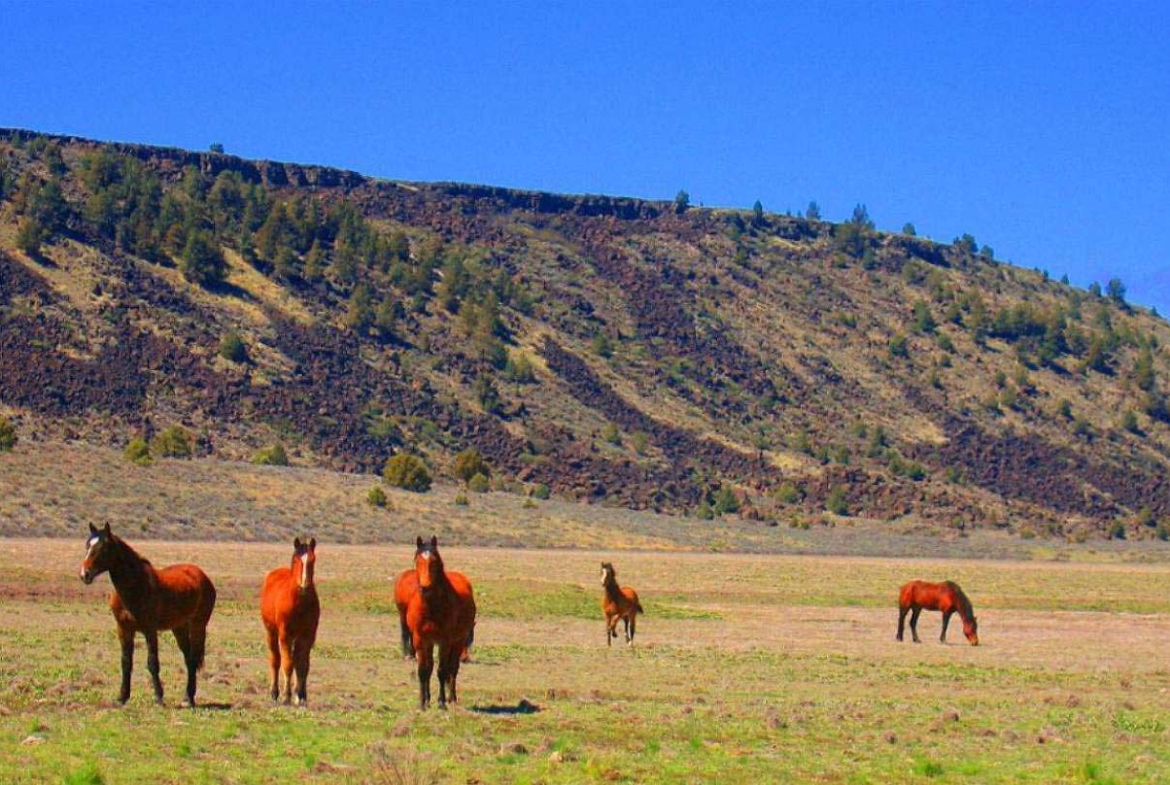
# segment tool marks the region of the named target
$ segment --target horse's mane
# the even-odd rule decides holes
[[[149,560],[142,556],[131,546],[127,542],[116,535],[110,533],[110,540],[111,544],[117,545],[123,552],[139,562],[145,567],[153,569],[153,566]]]
[[[946,581],[945,583],[955,594],[958,600],[960,608],[960,615],[965,619],[969,620],[974,618],[974,612],[970,601],[958,584],[952,581]]]

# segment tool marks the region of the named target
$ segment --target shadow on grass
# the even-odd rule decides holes
[[[541,707],[537,706],[526,699],[521,699],[516,705],[512,706],[491,705],[489,706],[471,706],[470,711],[475,713],[491,715],[518,715],[533,714],[542,711]]]

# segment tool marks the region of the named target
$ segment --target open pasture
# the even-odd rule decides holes
[[[473,579],[480,611],[473,662],[463,667],[459,708],[419,714],[411,667],[400,659],[390,579],[413,555],[407,547],[319,546],[317,580],[323,611],[305,710],[271,706],[257,597],[264,573],[289,559],[289,545],[131,542],[158,565],[189,559],[204,566],[220,590],[195,711],[182,709],[182,659],[169,633],[160,641],[166,707],[154,706],[140,639],[130,704],[118,709],[119,656],[104,576],[88,588],[76,576],[83,540],[0,540],[0,781],[264,782],[289,777],[310,781],[426,782],[743,781],[1159,782],[1170,778],[1170,591],[1166,566],[954,561],[900,561],[864,558],[444,548],[445,562]],[[939,614],[923,614],[920,645],[894,642],[897,584],[914,576],[955,578],[967,589],[979,617],[982,645],[970,648],[953,626],[950,645],[938,644]],[[601,558],[614,560],[620,582],[636,587],[645,607],[635,650],[605,646],[598,577]]]

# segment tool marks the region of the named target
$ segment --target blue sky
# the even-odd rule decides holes
[[[468,181],[535,189],[669,198],[684,188],[696,204],[802,210],[815,199],[827,219],[842,220],[862,201],[880,228],[894,230],[911,220],[920,233],[946,242],[967,231],[1002,258],[1084,284],[1120,276],[1132,300],[1170,315],[1170,212],[1170,3],[738,3],[545,3],[81,4],[0,0],[4,68],[0,70],[0,125],[199,149],[218,141],[234,154],[339,166],[393,179]]]

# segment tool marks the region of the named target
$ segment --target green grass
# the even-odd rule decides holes
[[[1170,633],[1170,617],[1143,587],[1167,580],[1165,568],[991,563],[946,562],[990,594],[971,591],[982,612],[984,646],[937,644],[938,615],[922,617],[923,645],[893,642],[894,611],[886,603],[837,604],[833,582],[843,580],[864,598],[888,595],[891,576],[907,570],[896,562],[823,558],[624,554],[618,573],[644,597],[637,648],[605,645],[594,571],[597,553],[445,549],[445,559],[474,580],[481,609],[473,661],[460,671],[461,707],[419,714],[416,683],[398,654],[389,580],[410,554],[403,548],[321,546],[317,571],[324,613],[311,673],[309,710],[272,707],[267,699],[265,654],[255,601],[260,575],[288,557],[284,546],[145,543],[140,548],[158,564],[188,558],[205,566],[221,590],[197,710],[179,709],[183,673],[172,637],[160,643],[167,706],[153,706],[140,643],[130,704],[117,708],[118,650],[105,599],[108,584],[85,587],[73,576],[77,542],[0,540],[0,582],[7,612],[0,620],[0,780],[18,782],[265,782],[287,778],[345,782],[821,781],[832,782],[1160,782],[1170,777],[1170,675],[1158,644]],[[1008,587],[1053,582],[1076,598],[1098,592],[1142,614],[1030,611],[991,601]],[[807,587],[806,603],[799,604],[789,581]],[[912,569],[931,572],[941,565],[923,561]]]

